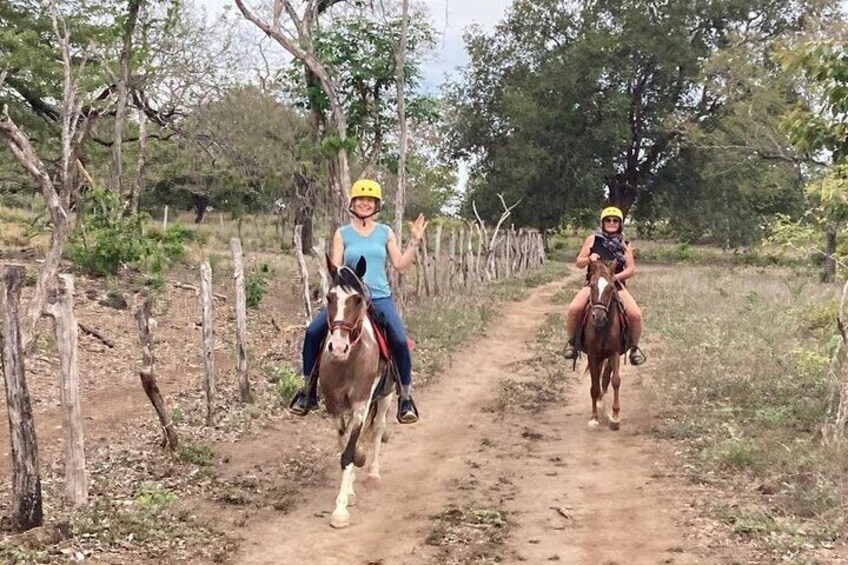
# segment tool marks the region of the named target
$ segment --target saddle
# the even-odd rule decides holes
[[[392,356],[385,333],[384,326],[380,322],[373,310],[369,307],[367,315],[372,326],[380,353],[381,363],[381,378],[372,396],[371,405],[375,405],[378,400],[387,394],[389,387],[394,386],[399,398],[397,420],[401,421],[401,402],[402,398],[399,372]],[[307,408],[305,414],[312,408],[317,406],[317,397],[320,356],[316,361],[312,373],[301,390],[295,394],[289,405],[290,410],[294,408],[301,396],[307,396]],[[411,352],[414,348],[414,342],[407,336],[407,343]],[[413,410],[418,417],[418,411],[412,398],[407,399],[412,403]],[[322,343],[321,350],[323,350],[328,334]]]

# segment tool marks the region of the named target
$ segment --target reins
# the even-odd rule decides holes
[[[337,329],[346,331],[352,336],[356,335],[350,342],[350,347],[354,348],[360,343],[362,335],[362,325],[365,314],[362,312],[367,312],[370,307],[371,298],[365,292],[368,288],[362,280],[356,274],[353,270],[346,266],[339,267],[339,271],[343,270],[353,277],[363,291],[358,291],[359,295],[365,300],[365,307],[351,324],[344,321],[332,321],[328,319],[329,332],[331,333]]]

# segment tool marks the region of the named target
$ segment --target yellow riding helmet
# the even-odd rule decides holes
[[[351,200],[360,197],[369,197],[374,198],[381,202],[382,198],[382,190],[379,183],[370,179],[360,179],[353,183],[351,190]]]
[[[622,212],[617,206],[611,206],[604,209],[601,213],[600,218],[602,222],[604,218],[613,217],[617,218],[623,222],[624,217]]]

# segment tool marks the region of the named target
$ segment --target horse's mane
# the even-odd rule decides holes
[[[335,285],[340,287],[347,292],[355,292],[366,297],[370,297],[370,293],[367,286],[363,282],[350,267],[343,265],[336,270]]]

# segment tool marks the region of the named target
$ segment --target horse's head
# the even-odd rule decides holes
[[[606,326],[610,319],[611,314],[610,312],[612,303],[616,293],[616,288],[613,275],[614,269],[614,261],[605,262],[603,261],[590,262],[590,275],[589,280],[591,305],[592,311],[592,321],[596,328],[602,328]]]
[[[343,362],[347,360],[352,348],[357,344],[361,336],[363,322],[368,307],[367,290],[362,280],[366,270],[366,263],[364,256],[360,258],[355,269],[345,266],[337,268],[328,257],[326,259],[331,281],[331,285],[327,295],[327,312],[330,333],[326,347],[335,360]]]

